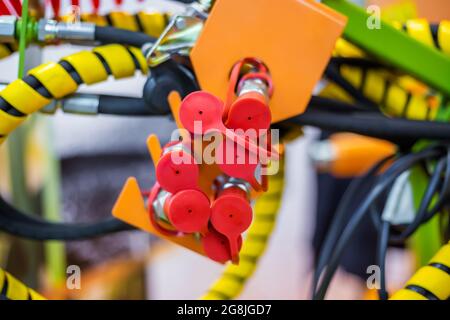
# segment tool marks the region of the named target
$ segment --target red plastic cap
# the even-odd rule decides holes
[[[94,14],[98,14],[100,6],[100,0],[91,0],[93,8],[93,12]]]
[[[190,94],[184,99],[180,107],[180,120],[183,125],[189,132],[194,133],[194,122],[202,122],[202,132],[195,132],[196,133],[201,134],[211,129],[220,129],[224,127],[222,120],[223,106],[223,102],[213,95],[204,91],[198,91]]]
[[[59,17],[60,14],[61,2],[60,0],[51,0],[51,4],[53,12],[55,17]]]
[[[210,202],[206,195],[199,191],[195,190],[184,190],[172,196],[168,201],[167,211],[168,213],[168,217],[173,227],[182,232],[187,233],[201,232],[207,228],[208,222],[211,215]]]
[[[251,225],[252,219],[252,209],[248,201],[243,196],[228,194],[221,196],[215,200],[212,206],[211,222],[215,229],[229,238],[242,233]]]
[[[256,93],[248,93],[240,97],[231,105],[226,126],[232,129],[240,129],[247,130],[251,129],[258,130],[257,134],[260,135],[259,130],[266,130],[270,127],[271,119],[271,114],[270,110],[261,94],[254,92]]]
[[[258,154],[254,153],[250,154],[250,152],[242,146],[227,139],[224,139],[221,144],[222,152],[220,153],[216,153],[217,162],[221,170],[226,174],[232,177],[243,179],[248,181],[254,175],[256,168],[258,164]]]
[[[215,261],[220,263],[224,263],[231,260],[231,256],[230,249],[228,243],[228,239],[223,235],[212,229],[211,229],[209,233],[202,238],[202,242],[205,253],[209,258]],[[238,239],[239,251],[242,246],[242,238],[240,235]]]
[[[0,15],[13,15],[19,18],[22,14],[22,4],[20,0],[4,0],[0,2]]]
[[[174,194],[182,190],[191,189],[198,189],[199,170],[198,166],[192,157],[181,150],[170,152],[162,156],[156,167],[156,177],[158,182],[163,189],[173,194]],[[179,164],[178,160],[187,158],[190,157],[189,160]]]

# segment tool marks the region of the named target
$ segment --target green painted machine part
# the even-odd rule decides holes
[[[369,28],[367,24],[371,17],[364,9],[353,4],[345,0],[323,0],[322,2],[331,8],[347,16],[349,21],[344,31],[344,37],[351,42],[360,47],[375,57],[413,76],[427,84],[432,88],[444,93],[446,96],[450,96],[450,58],[438,50],[421,43],[383,21],[380,22],[379,28]]]

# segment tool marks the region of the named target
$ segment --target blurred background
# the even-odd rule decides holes
[[[37,213],[49,219],[69,222],[98,220],[111,215],[111,209],[127,177],[136,176],[142,187],[149,188],[154,182],[154,169],[145,145],[146,137],[154,132],[165,142],[176,125],[167,118],[133,118],[106,116],[78,116],[59,113],[52,117],[38,115],[29,126],[32,133],[26,144],[27,155],[25,165],[29,195],[24,210]],[[202,295],[222,271],[223,266],[182,248],[139,231],[130,231],[86,241],[37,243],[0,234],[0,266],[49,298],[88,299],[195,299]],[[313,128],[305,128],[304,136],[288,144],[286,151],[286,171],[288,172],[279,219],[268,248],[255,274],[249,282],[240,298],[245,299],[308,299],[314,254],[312,245],[316,220],[317,176],[315,169],[308,159],[308,148],[321,134]],[[362,5],[375,4],[383,6],[391,19],[398,12],[409,12],[407,17],[403,16],[397,18],[427,17],[431,22],[450,17],[450,2],[445,0],[373,0],[369,1],[354,1]],[[328,298],[349,299],[369,297],[363,278],[343,268],[333,282]],[[390,249],[388,256],[387,272],[391,290],[400,287],[413,271],[413,256],[403,249]],[[80,91],[140,97],[146,78],[138,74],[132,79],[107,82],[89,87],[83,86]],[[37,201],[42,195],[42,185],[47,173],[49,160],[52,156],[61,181],[56,197],[61,199],[61,205],[54,205],[52,210],[47,210]],[[29,49],[30,64],[58,60],[62,57],[84,49],[75,45]],[[125,1],[122,10],[134,12],[144,9],[161,11],[178,12],[183,8],[178,4],[165,0]],[[2,194],[11,198],[10,181],[16,173],[10,171],[12,167],[6,146],[2,146],[0,153],[0,182]],[[17,77],[18,58],[16,54],[0,61],[0,83],[8,83]],[[82,273],[82,290],[66,290],[66,269],[68,265],[79,265]],[[102,1],[100,13],[113,10],[113,1]],[[83,9],[88,11],[91,1],[81,1]],[[67,10],[69,1],[64,1],[63,11]]]

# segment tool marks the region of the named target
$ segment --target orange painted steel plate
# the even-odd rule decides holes
[[[166,236],[154,228],[150,221],[148,210],[147,210],[138,184],[135,178],[129,178],[124,186],[120,195],[118,198],[112,211],[114,217],[138,228],[153,234],[159,237],[176,243],[198,253],[205,255],[200,241],[197,240],[192,234],[178,237],[174,236]]]
[[[191,53],[191,59],[201,88],[225,100],[231,68],[240,60],[247,57],[257,58],[263,61],[269,69],[274,82],[275,90],[270,105],[273,123],[303,113],[311,96],[314,87],[321,77],[336,42],[341,34],[346,23],[346,17],[319,3],[309,0],[217,0],[198,40]]]

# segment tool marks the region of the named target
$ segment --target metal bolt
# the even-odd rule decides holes
[[[17,19],[15,16],[0,16],[0,42],[10,42],[10,43],[15,41],[15,30]]]

